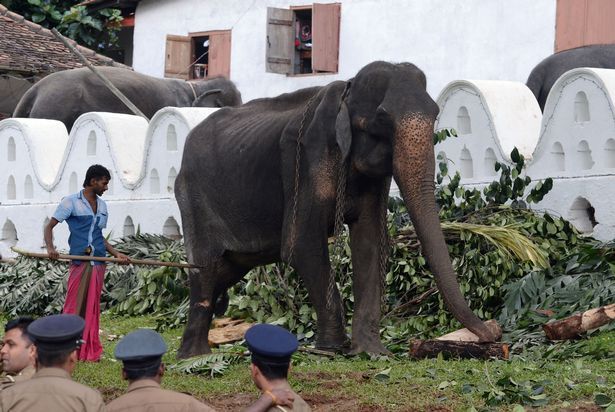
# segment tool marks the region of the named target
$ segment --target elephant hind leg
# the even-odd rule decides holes
[[[181,344],[177,354],[177,358],[186,358],[211,352],[208,341],[208,335],[214,313],[219,315],[221,311],[225,311],[228,303],[227,288],[247,273],[246,269],[230,263],[222,258],[218,258],[201,269],[194,269],[190,271],[190,306],[187,324],[184,331]]]

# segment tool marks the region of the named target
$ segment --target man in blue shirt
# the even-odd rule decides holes
[[[83,185],[84,189],[77,193],[64,197],[43,232],[48,254],[51,259],[57,259],[59,255],[53,244],[53,229],[58,223],[66,221],[69,227],[70,235],[68,240],[71,255],[86,255],[104,257],[107,252],[126,263],[130,262],[129,258],[112,247],[102,235],[102,230],[106,227],[108,216],[106,203],[100,197],[107,189],[111,177],[109,171],[101,165],[94,165],[88,168]],[[85,328],[83,334],[85,344],[80,347],[79,360],[98,361],[102,353],[102,346],[99,339],[100,297],[104,281],[105,264],[101,262],[74,260],[70,266],[66,300],[62,312],[78,315],[85,319]]]

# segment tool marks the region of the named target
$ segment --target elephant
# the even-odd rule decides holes
[[[483,341],[494,341],[494,336],[470,309],[461,293],[440,225],[434,194],[435,158],[433,144],[434,122],[439,109],[426,91],[426,77],[414,64],[377,61],[364,66],[350,81],[335,81],[326,86],[306,88],[271,98],[256,99],[236,108],[221,108],[197,125],[187,137],[180,171],[176,179],[175,192],[182,219],[187,258],[196,267],[189,270],[190,308],[178,356],[187,357],[209,352],[208,333],[213,314],[225,311],[220,306],[227,289],[238,282],[252,267],[283,261],[294,268],[303,281],[317,315],[316,347],[323,349],[353,353],[387,353],[379,334],[383,255],[387,260],[389,252],[386,225],[387,203],[392,176],[399,186],[422,245],[422,250],[450,312]],[[348,225],[353,269],[354,311],[350,343],[346,335],[340,293],[331,278],[327,239],[342,222]]]
[[[581,67],[606,68],[611,69],[615,68],[615,45],[606,44],[604,45],[592,45],[575,48],[556,53],[542,60],[531,72],[527,80],[526,84],[536,97],[540,107],[544,112],[544,107],[549,93],[552,87],[559,77],[569,70]]]
[[[103,84],[101,80],[88,68],[78,68],[58,72],[48,75],[29,89],[20,100],[12,117],[55,119],[63,122],[69,131],[80,115],[87,112],[98,111],[133,114],[129,108]],[[216,78],[209,80],[188,82],[175,79],[162,79],[142,74],[128,69],[113,67],[97,67],[98,70],[150,119],[157,111],[166,106],[183,107],[212,107],[235,106],[242,104],[241,95],[233,82],[224,78]]]

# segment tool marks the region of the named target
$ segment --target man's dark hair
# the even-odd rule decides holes
[[[91,179],[98,179],[105,178],[111,180],[111,176],[108,169],[101,165],[96,164],[89,167],[86,174],[83,184],[84,188],[90,185]]]
[[[71,354],[75,349],[65,350],[61,351],[53,350],[50,351],[40,347],[37,347],[37,361],[39,366],[44,367],[55,367],[63,365]]]
[[[259,369],[265,378],[269,380],[284,379],[288,379],[288,374],[290,363],[283,365],[273,365],[262,362],[256,359],[252,359],[252,363]]]
[[[123,370],[126,374],[126,378],[130,381],[134,381],[136,380],[155,377],[157,375],[159,368],[161,364],[161,360],[157,365],[153,365],[146,368],[134,369],[126,369],[124,366]]]
[[[22,316],[24,317],[19,317],[8,322],[6,324],[4,329],[5,333],[13,329],[19,329],[24,337],[31,343],[33,342],[32,337],[27,333],[27,329],[28,325],[34,321],[34,318],[27,316]]]

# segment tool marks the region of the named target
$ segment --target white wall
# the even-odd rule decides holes
[[[288,8],[294,5],[310,5],[310,0],[176,0],[172,1],[142,0],[137,8],[134,36],[134,56],[133,65],[136,71],[160,77],[164,72],[166,34],[186,35],[191,32],[225,29],[232,29],[231,78],[237,85],[245,101],[260,97],[273,96],[305,87],[326,84],[334,80],[352,78],[361,67],[374,60],[407,61],[414,63],[426,73],[429,93],[435,98],[441,89],[452,80],[465,78],[510,80],[525,82],[532,68],[542,59],[554,52],[556,0],[469,0],[461,1],[439,0],[339,0],[341,7],[339,73],[334,75],[285,76],[265,72],[266,13],[268,7]]]
[[[436,147],[436,153],[445,151],[451,173],[461,170],[462,184],[481,188],[492,180],[491,171],[484,167],[486,150],[492,147],[497,161],[510,163],[510,152],[515,145],[528,158],[526,172],[534,181],[553,177],[553,189],[535,208],[562,216],[569,220],[581,231],[602,240],[615,239],[615,211],[612,206],[615,199],[615,70],[579,68],[565,73],[554,85],[548,97],[543,116],[528,88],[519,83],[486,81],[457,81],[450,84],[443,90],[438,99],[441,111],[435,128],[452,128],[459,130],[471,123],[471,131],[459,134],[458,138],[448,139]],[[472,157],[472,177],[468,177],[468,157]],[[592,223],[590,207],[594,209]],[[465,149],[465,159],[461,153]]]
[[[140,228],[142,232],[174,235],[181,234],[181,218],[173,191],[174,178],[180,169],[185,139],[192,128],[216,109],[208,108],[165,108],[156,113],[149,123],[141,117],[123,114],[93,112],[84,114],[77,119],[69,135],[61,122],[53,120],[31,119],[7,119],[0,122],[0,176],[4,176],[0,183],[0,256],[12,256],[11,245],[33,251],[44,249],[43,228],[62,198],[81,189],[87,168],[93,164],[102,164],[110,170],[112,177],[108,191],[102,196],[109,206],[109,222],[104,234],[116,238],[127,235],[130,228],[127,222],[132,222],[135,231]],[[67,250],[68,228],[64,222],[54,229],[55,243],[61,250]]]

